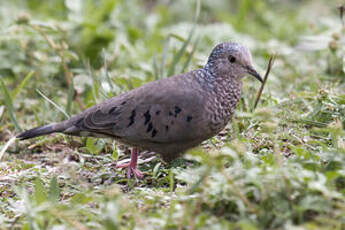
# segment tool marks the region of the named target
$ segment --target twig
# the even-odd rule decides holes
[[[338,7],[338,8],[340,15],[340,19],[343,26],[345,26],[345,23],[343,19],[344,17],[345,5],[342,5]]]
[[[193,212],[192,217],[189,224],[189,229],[192,230],[196,229],[195,224],[195,220],[200,213],[202,204],[203,202],[203,194],[201,194],[198,199]]]
[[[254,105],[254,109],[256,108],[258,103],[260,99],[265,85],[269,74],[273,65],[275,57],[274,55],[270,57],[267,69],[265,75],[263,82],[259,91],[257,95],[256,100]]]

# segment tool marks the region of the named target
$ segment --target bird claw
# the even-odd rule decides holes
[[[140,179],[143,178],[143,173],[139,170],[135,168],[129,166],[128,168],[127,175],[128,179],[130,179],[132,175],[133,174],[136,178]]]
[[[133,174],[136,178],[141,179],[143,178],[143,173],[134,166],[129,163],[125,163],[123,164],[119,164],[114,167],[119,168],[128,168],[127,171],[127,176],[129,180]]]
[[[116,165],[116,168],[128,168],[127,175],[127,176],[129,180],[132,176],[133,174],[136,178],[140,179],[143,177],[143,173],[135,167],[137,167],[137,164],[138,152],[136,148],[133,148],[131,155],[131,159],[129,163],[125,163]]]

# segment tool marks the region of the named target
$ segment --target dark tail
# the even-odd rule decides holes
[[[36,137],[53,133],[57,132],[61,132],[65,130],[65,123],[63,122],[59,123],[55,123],[39,127],[28,130],[21,133],[17,135],[17,138],[21,140],[29,139],[32,138]]]

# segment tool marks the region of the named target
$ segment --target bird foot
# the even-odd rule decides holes
[[[143,173],[139,170],[135,167],[137,166],[131,165],[131,163],[125,163],[123,164],[119,164],[114,167],[119,168],[128,168],[127,171],[127,177],[130,178],[131,178],[133,174],[135,177],[139,179],[143,178]]]
[[[129,163],[125,163],[116,165],[116,168],[128,168],[127,175],[128,178],[131,178],[133,174],[136,178],[140,179],[143,177],[143,173],[135,167],[137,167],[137,164],[138,152],[136,148],[133,148],[131,155],[131,159]]]
[[[131,178],[132,174],[137,178],[140,179],[144,178],[143,177],[143,173],[139,170],[135,168],[131,167],[128,167],[127,176],[129,178]]]

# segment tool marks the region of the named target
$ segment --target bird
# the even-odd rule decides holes
[[[23,140],[53,133],[61,133],[74,136],[84,136],[102,138],[112,138],[119,142],[132,147],[130,162],[116,165],[116,168],[127,168],[127,178],[134,176],[140,180],[144,175],[137,167],[137,160],[139,151],[149,151],[159,153],[163,160],[168,162],[179,157],[189,149],[197,146],[202,142],[216,135],[223,130],[232,117],[240,100],[244,76],[251,75],[263,83],[260,75],[253,66],[252,55],[248,48],[237,42],[224,42],[215,46],[211,52],[205,65],[201,68],[148,83],[95,105],[67,120],[42,126],[25,131],[16,136],[19,140]]]

